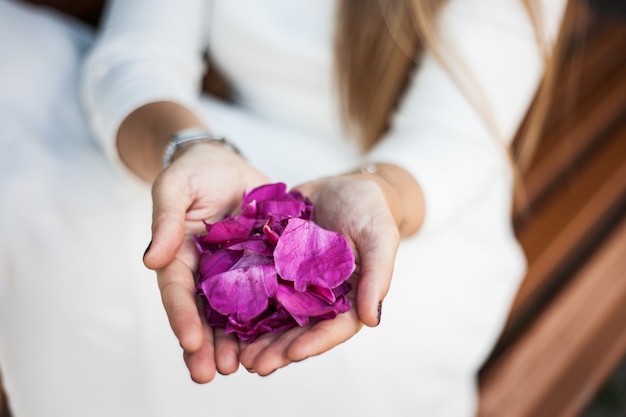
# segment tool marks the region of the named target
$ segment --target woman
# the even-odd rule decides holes
[[[2,312],[20,310],[26,294],[47,309],[44,334],[24,334],[37,320],[24,316],[19,323],[3,323],[1,361],[16,417],[32,415],[249,415],[389,415],[470,416],[475,412],[475,375],[496,339],[525,266],[509,222],[513,177],[506,151],[542,78],[542,44],[537,42],[538,32],[549,44],[556,33],[564,5],[562,0],[545,1],[530,15],[520,1],[483,0],[418,3],[338,1],[214,1],[113,1],[85,64],[82,93],[91,130],[113,165],[122,169],[114,175],[88,143],[75,144],[66,154],[44,144],[42,175],[27,170],[54,199],[52,204],[38,196],[22,196],[53,219],[66,215],[65,223],[46,222],[45,236],[30,222],[6,234],[14,240],[7,282],[23,282],[33,275],[26,250],[36,242],[48,252],[52,235],[58,245],[38,263],[54,288],[32,283],[40,291],[22,293],[5,284]],[[189,236],[202,232],[202,221],[214,221],[236,208],[245,189],[280,180],[311,197],[319,224],[345,234],[355,249],[358,267],[353,310],[334,319],[244,344],[202,323],[196,306],[193,276],[198,260]],[[195,385],[186,379],[155,296],[156,284],[147,281],[137,262],[141,237],[147,244],[151,201],[153,205],[152,235],[143,261],[157,273],[163,304],[193,380],[211,384]],[[204,54],[225,77],[233,92],[230,104],[199,93]],[[30,352],[36,366],[15,360],[20,346],[50,346],[50,352]],[[85,135],[81,121],[72,120],[63,136]],[[200,140],[176,146],[191,128]],[[251,372],[270,376],[263,378],[238,370],[239,362]],[[27,136],[50,137],[48,130]],[[222,134],[229,143],[213,140]],[[59,401],[71,392],[72,401]]]

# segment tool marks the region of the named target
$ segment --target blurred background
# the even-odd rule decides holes
[[[538,110],[546,115],[540,143],[529,170],[522,174],[525,196],[514,215],[516,233],[528,257],[529,271],[519,291],[500,342],[481,372],[481,394],[480,417],[626,417],[626,55],[626,2],[622,0],[572,0],[564,21],[563,37],[557,50],[557,65],[550,106]]]
[[[626,354],[620,364],[596,394],[591,404],[582,412],[580,417],[626,417]],[[600,24],[612,27],[615,32],[615,36],[621,38],[620,47],[616,48],[615,54],[626,56],[626,0],[595,0],[593,4],[594,11]],[[626,124],[626,111],[622,110],[620,118],[622,124]],[[622,66],[621,77],[626,78],[626,66]],[[623,254],[626,255],[626,242],[623,242]],[[626,328],[626,315],[622,320],[622,324]],[[623,270],[622,279],[626,280],[626,270]],[[621,141],[626,141],[626,133],[621,137]],[[626,160],[626,153],[622,157]],[[626,182],[626,178],[622,179]]]
[[[622,417],[626,416],[626,354],[620,364],[596,394],[591,404],[582,412],[580,417]],[[601,24],[613,27],[617,37],[621,37],[620,47],[614,52],[618,55],[626,56],[626,1],[622,0],[595,0],[593,6],[600,22],[606,22]],[[620,118],[622,124],[626,124],[626,111],[622,110]],[[621,73],[623,78],[626,78],[626,68],[623,67]],[[623,242],[623,254],[626,255],[626,242]],[[626,328],[626,315],[622,320],[622,325]],[[622,279],[626,280],[626,270],[623,270]],[[620,140],[626,141],[626,132]],[[626,153],[622,156],[626,160]],[[626,182],[626,178],[622,179]]]
[[[559,62],[551,104],[545,111],[546,119],[541,142],[529,171],[523,174],[525,201],[514,214],[516,231],[529,259],[529,273],[518,295],[502,338],[481,372],[481,396],[480,417],[626,417],[626,0],[571,0],[572,6],[566,19],[566,32],[558,57]],[[99,19],[103,0],[30,0],[30,2],[59,9],[95,26]],[[0,417],[10,417],[9,406],[3,397],[0,385]]]

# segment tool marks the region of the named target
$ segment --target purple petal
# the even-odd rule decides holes
[[[330,288],[334,288],[346,280],[355,269],[354,256],[345,237],[338,233],[321,228],[312,221],[297,219],[290,219],[277,244],[274,254],[274,258],[278,274],[285,280],[292,281],[297,291],[305,291],[309,284]]]
[[[283,182],[282,183],[268,184],[256,188],[243,195],[242,207],[246,207],[251,204],[256,202],[256,215],[257,219],[265,219],[271,214],[280,218],[297,217],[311,219],[313,204],[308,198],[303,197],[301,193],[296,190],[286,193],[286,186]]]
[[[309,292],[300,292],[288,285],[279,285],[277,290],[276,299],[294,318],[301,326],[307,324],[310,317],[326,317],[330,315],[332,317],[341,312],[347,311],[350,307],[350,303],[347,297],[341,296],[338,303],[330,302],[316,294]]]
[[[219,313],[212,308],[205,298],[203,307],[206,319],[208,324],[215,327],[225,328],[228,322],[228,317]]]
[[[199,285],[213,309],[224,315],[234,314],[239,321],[247,321],[251,320],[263,312],[268,306],[268,298],[274,296],[276,292],[277,282],[276,270],[269,259],[260,255],[244,251],[244,255],[237,262],[231,270],[206,277]]]
[[[211,243],[207,243],[202,241],[203,236],[196,235],[194,238],[195,245],[198,252],[198,253],[209,252],[214,252],[220,249],[220,245],[219,244]]]
[[[277,216],[273,214],[269,214],[267,218],[266,226],[270,228],[271,230],[279,236],[282,235],[284,230],[287,225],[289,219]]]
[[[203,252],[200,257],[199,278],[200,283],[208,277],[225,272],[231,269],[243,255],[243,251],[225,250],[219,250],[213,253],[209,252]]]
[[[293,327],[297,324],[289,313],[283,308],[278,308],[280,309],[275,310],[272,314],[260,321],[255,325],[255,330],[258,332],[263,333],[271,331],[277,333],[281,332]]]
[[[249,224],[252,229],[262,228],[266,220],[263,216],[263,214],[259,213],[258,206],[258,201],[254,200],[242,207],[242,212],[238,215],[239,221]]]
[[[351,303],[347,296],[340,296],[337,300],[333,306],[333,309],[324,314],[318,315],[313,318],[320,319],[331,319],[335,318],[338,314],[349,311],[351,307]]]
[[[271,214],[279,218],[300,217],[307,207],[303,201],[293,200],[289,201],[271,200],[268,201],[259,201],[257,205],[259,217],[260,216],[264,218]]]
[[[276,309],[270,308],[254,321],[240,322],[231,316],[225,326],[225,333],[236,333],[240,339],[248,342],[252,342],[260,335],[267,332],[279,333],[297,325],[292,316],[282,308]]]
[[[334,303],[336,300],[336,295],[333,289],[322,287],[315,285],[309,285],[307,288],[307,292],[312,294],[330,303]]]
[[[295,198],[304,202],[304,208],[301,213],[298,217],[307,220],[312,220],[313,207],[313,203],[308,197],[304,197],[300,192],[296,190],[292,190],[289,194]]]
[[[276,183],[272,184],[268,184],[257,187],[244,194],[242,202],[242,206],[247,206],[250,202],[254,201],[279,200],[285,197],[286,191],[286,184],[282,183]]]
[[[279,233],[270,227],[269,223],[266,223],[263,228],[263,232],[267,239],[269,243],[271,243],[275,248],[275,246],[278,242],[280,235]]]
[[[258,236],[252,236],[246,239],[229,243],[224,245],[224,248],[231,250],[245,250],[259,254],[268,257],[272,257],[273,255],[274,245],[263,235]]]
[[[350,291],[352,287],[350,283],[346,282],[343,282],[343,283],[333,289],[333,292],[335,296],[335,298],[338,298],[345,295]]]
[[[206,225],[207,233],[203,236],[196,236],[195,241],[200,257],[198,293],[204,304],[204,312],[210,325],[224,328],[227,333],[235,333],[241,340],[252,341],[265,332],[282,332],[296,325],[306,325],[310,320],[332,318],[350,308],[350,302],[346,296],[351,287],[346,281],[354,269],[354,257],[344,236],[321,228],[311,221],[313,209],[312,201],[294,189],[287,194],[285,183],[276,183],[258,187],[244,194],[240,213],[236,216],[229,216],[218,222]],[[285,280],[279,279],[279,272]]]
[[[207,243],[220,243],[228,241],[232,239],[241,238],[249,236],[254,224],[248,221],[241,221],[239,217],[228,217],[223,220],[212,224],[207,225],[207,234],[199,238],[201,241]]]

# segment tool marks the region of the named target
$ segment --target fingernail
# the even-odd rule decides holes
[[[152,244],[152,240],[150,240],[150,241],[144,252],[143,257],[145,257],[145,256],[150,249],[150,248]]]
[[[377,325],[379,325],[381,320],[382,308],[382,301],[383,300],[379,301],[377,309]]]

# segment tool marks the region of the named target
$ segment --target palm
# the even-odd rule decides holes
[[[349,294],[352,304],[351,310],[331,320],[326,320],[300,328],[294,328],[280,335],[266,334],[242,349],[240,360],[245,367],[262,375],[268,374],[279,368],[308,357],[318,355],[349,339],[361,329],[364,323],[375,326],[378,322],[379,303],[385,295],[388,288],[396,250],[399,238],[397,229],[380,190],[373,182],[348,177],[338,177],[305,184],[297,188],[304,194],[311,197],[315,205],[314,219],[322,227],[340,232],[348,238],[356,254],[357,269],[351,280],[353,288]]]
[[[193,378],[198,382],[208,382],[213,378],[216,369],[223,373],[234,372],[238,363],[238,346],[233,338],[211,328],[203,322],[197,307],[194,273],[197,269],[199,258],[193,236],[204,231],[204,221],[212,222],[218,220],[236,208],[245,189],[267,182],[267,178],[246,163],[238,156],[229,151],[212,146],[195,146],[192,152],[185,151],[153,183],[153,242],[143,261],[150,268],[156,270],[163,303],[172,329],[184,350],[185,360]]]

